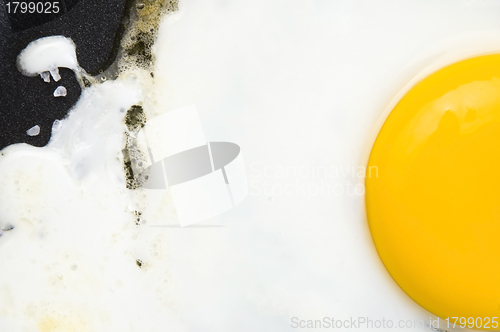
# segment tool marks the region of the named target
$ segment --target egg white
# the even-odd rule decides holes
[[[181,1],[177,12],[165,18],[153,50],[156,57],[154,82],[138,71],[87,89],[46,148],[13,145],[3,150],[0,159],[0,225],[15,225],[0,238],[0,327],[5,331],[134,331],[179,331],[290,330],[293,316],[301,320],[344,319],[368,317],[374,320],[428,320],[432,315],[418,306],[398,288],[381,264],[367,229],[363,193],[353,190],[365,180],[357,172],[365,165],[371,144],[392,105],[408,87],[434,69],[464,57],[498,50],[500,31],[499,4],[492,1],[271,1]],[[223,227],[187,228],[161,227],[175,220],[175,209],[166,193],[126,189],[120,154],[124,143],[123,110],[143,100],[148,118],[180,107],[196,103],[207,140],[237,142],[244,152],[251,194],[240,207],[204,223]],[[136,226],[134,211],[142,211],[146,225]]]

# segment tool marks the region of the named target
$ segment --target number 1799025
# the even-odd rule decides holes
[[[33,13],[40,14],[56,14],[60,12],[59,2],[22,2],[10,1],[5,4],[6,9],[8,14],[12,14],[21,13],[23,14],[28,13],[35,14]]]

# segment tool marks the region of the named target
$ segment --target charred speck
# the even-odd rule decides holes
[[[143,263],[142,260],[138,259],[137,258],[136,263],[139,268],[142,268]]]
[[[134,131],[145,125],[146,121],[146,117],[143,109],[142,106],[137,105],[133,105],[127,112],[126,116],[125,117],[125,123],[130,131]]]
[[[86,78],[84,77],[82,78],[83,86],[87,88],[91,86],[91,82]]]
[[[143,38],[138,37],[139,40],[132,47],[127,50],[129,56],[137,56],[137,64],[140,65],[144,63],[148,63],[152,60],[151,45],[143,40],[141,39]]]
[[[145,153],[141,150],[137,144],[137,140],[133,137],[127,132],[125,132],[126,142],[126,147],[122,150],[123,156],[123,165],[125,174],[126,186],[129,189],[134,190],[139,188],[147,181],[149,173],[149,168],[146,167],[145,158]],[[133,164],[135,167],[135,173],[134,169]]]
[[[137,189],[132,186],[128,185],[129,183],[133,183],[135,181],[132,167],[131,166],[131,162],[129,161],[125,161],[124,164],[125,176],[127,181],[127,187],[130,189]]]
[[[134,214],[136,218],[135,221],[135,223],[138,227],[141,223],[141,218],[142,212],[136,210],[135,212],[134,210]]]
[[[13,230],[15,227],[13,225],[7,224],[9,225],[5,226],[6,227],[1,230],[5,232],[8,231]]]

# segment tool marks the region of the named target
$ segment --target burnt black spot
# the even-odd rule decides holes
[[[146,117],[143,109],[142,106],[137,105],[133,105],[127,112],[126,116],[125,117],[125,123],[130,131],[136,131],[140,127],[143,128],[146,122]]]
[[[82,77],[82,82],[85,88],[86,87],[90,87],[91,86],[91,82],[87,79],[88,78]]]
[[[5,227],[1,230],[5,232],[8,231],[13,230],[15,227],[12,225],[9,224],[5,226]]]

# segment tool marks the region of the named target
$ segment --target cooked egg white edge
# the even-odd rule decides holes
[[[138,69],[127,72],[117,79],[83,89],[80,99],[65,118],[54,125],[51,141],[46,147],[38,148],[23,144],[16,144],[3,149],[0,158],[0,227],[5,230],[0,238],[0,290],[0,325],[3,331],[160,331],[165,325],[176,326],[177,322],[163,316],[160,325],[157,320],[159,315],[168,315],[166,291],[170,280],[168,265],[155,263],[165,259],[160,231],[143,231],[135,223],[137,216],[134,212],[142,210],[135,193],[125,189],[122,150],[125,144],[125,125],[123,120],[127,109],[143,100],[151,83],[149,74]],[[61,67],[70,67],[78,73],[79,66],[68,61],[75,56],[74,44],[68,39],[56,36],[35,41],[21,53],[20,62],[25,73],[37,73]],[[40,49],[33,46],[41,45],[46,58],[38,63]]]

